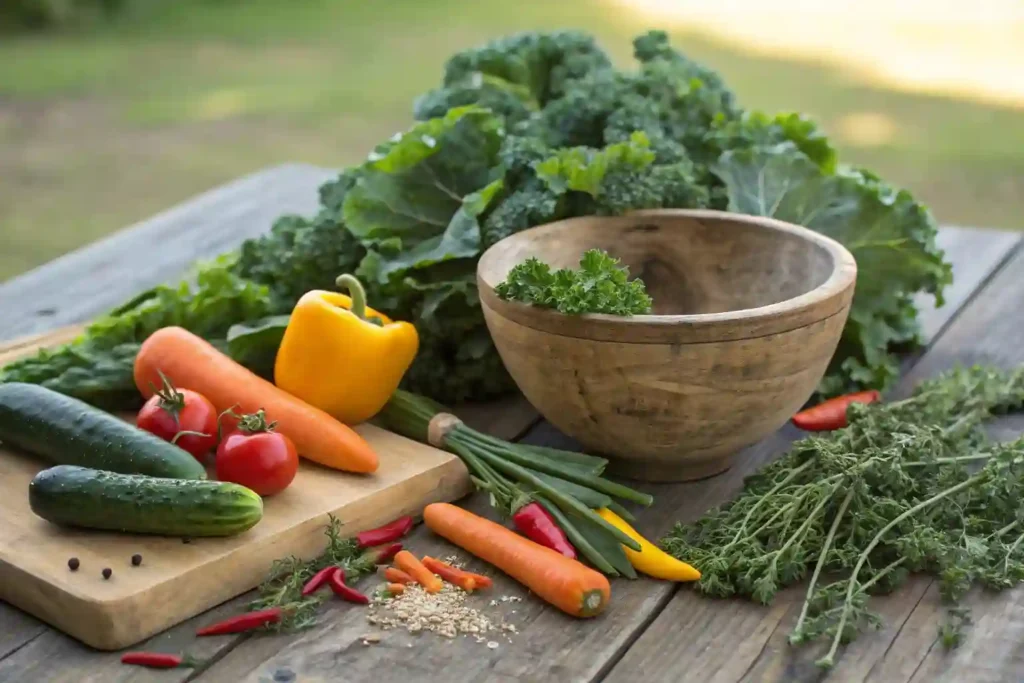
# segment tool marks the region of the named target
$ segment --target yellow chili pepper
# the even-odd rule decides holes
[[[323,290],[313,290],[303,295],[294,307],[275,361],[275,382],[281,389],[326,412],[345,424],[353,425],[368,420],[380,411],[395,391],[418,351],[418,336],[414,326],[406,322],[396,322],[366,306],[364,288],[353,275],[338,276],[337,285],[348,289],[351,296]]]
[[[685,582],[699,580],[701,576],[700,572],[694,567],[671,556],[644,538],[624,520],[607,508],[602,508],[597,510],[598,515],[636,541],[642,549],[638,552],[624,546],[623,550],[633,567],[639,571],[652,577],[665,580]]]

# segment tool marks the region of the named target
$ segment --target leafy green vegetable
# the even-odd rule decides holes
[[[601,249],[591,249],[584,253],[579,263],[579,269],[562,269],[552,272],[550,266],[532,257],[513,267],[504,281],[495,286],[495,293],[503,299],[517,301],[545,308],[552,308],[566,314],[604,314],[625,316],[651,313],[652,302],[642,281],[638,279],[629,280],[627,267],[619,267],[619,261]]]
[[[720,597],[738,595],[769,604],[778,590],[811,576],[804,603],[789,640],[796,645],[824,636],[833,642],[819,665],[830,668],[841,643],[850,642],[864,625],[877,625],[880,619],[866,608],[868,595],[892,592],[913,571],[936,577],[943,598],[955,604],[975,582],[999,590],[1024,582],[1024,525],[1019,504],[1024,492],[1024,438],[1008,443],[989,442],[983,423],[995,415],[1024,408],[1024,367],[1009,371],[976,367],[955,370],[921,384],[910,398],[896,402],[851,406],[849,428],[798,441],[788,454],[747,479],[744,489],[733,501],[689,525],[678,525],[661,543],[669,552],[702,570],[697,588],[704,594]],[[951,646],[959,641],[966,614],[956,611],[942,631],[942,639]]]
[[[235,360],[265,377],[272,377],[277,354],[291,315],[275,315],[252,322],[232,325],[227,331],[226,342],[227,353]]]
[[[822,391],[832,395],[862,386],[885,387],[898,375],[898,359],[889,352],[892,347],[917,341],[916,314],[911,297],[920,290],[935,294],[940,305],[942,288],[952,280],[951,268],[935,244],[937,229],[930,215],[905,192],[893,190],[866,172],[841,168],[837,174],[828,175],[791,141],[774,146],[725,151],[713,170],[727,186],[730,211],[773,217],[810,228],[844,243],[858,263],[857,285],[849,319]]]
[[[618,70],[590,36],[574,31],[517,34],[454,54],[446,64],[442,84],[415,101],[416,125],[374,148],[364,163],[347,169],[320,189],[321,210],[313,217],[284,216],[265,234],[201,271],[195,282],[146,292],[89,329],[81,341],[1,369],[0,381],[34,381],[109,407],[134,402],[130,359],[140,343],[161,325],[180,324],[227,349],[227,328],[289,313],[299,297],[310,289],[331,289],[338,274],[354,271],[363,280],[374,308],[417,325],[421,351],[406,376],[404,386],[447,402],[492,397],[513,386],[491,341],[480,310],[475,281],[475,262],[485,249],[508,235],[536,225],[579,215],[617,215],[634,209],[711,207],[756,213],[804,223],[845,243],[856,254],[862,274],[847,329],[820,391],[830,394],[861,387],[885,388],[898,370],[892,350],[915,343],[918,332],[913,294],[931,291],[939,302],[950,271],[934,244],[934,223],[922,206],[869,173],[842,168],[832,147],[812,121],[792,112],[774,116],[742,110],[719,75],[672,48],[664,31],[651,31],[634,39],[635,69]],[[242,337],[233,337],[237,358],[264,376],[269,372],[273,336],[245,336],[254,347],[241,349]]]

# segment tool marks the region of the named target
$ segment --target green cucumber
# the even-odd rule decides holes
[[[38,385],[22,383],[0,383],[0,441],[7,445],[41,457],[54,464],[79,465],[113,472],[183,479],[206,479],[206,469],[188,452],[156,436],[81,401]]]
[[[29,503],[34,513],[52,523],[63,526],[157,535],[192,537],[228,536],[240,533],[254,526],[262,518],[263,504],[260,496],[246,487],[226,482],[175,479],[116,473],[69,465],[61,465],[40,471],[29,484]]]

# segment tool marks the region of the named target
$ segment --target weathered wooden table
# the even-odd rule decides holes
[[[611,606],[600,619],[576,621],[530,598],[486,608],[504,616],[520,631],[492,650],[466,637],[454,640],[389,630],[378,644],[364,645],[361,636],[373,632],[362,610],[330,602],[318,627],[288,636],[193,638],[197,624],[240,610],[249,596],[240,597],[153,638],[139,648],[173,652],[185,650],[208,661],[200,670],[154,671],[121,665],[116,654],[95,652],[8,605],[0,602],[0,682],[224,681],[332,681],[384,683],[388,681],[690,681],[724,683],[739,681],[943,681],[971,683],[1024,681],[1024,590],[993,596],[975,592],[967,599],[975,622],[964,645],[948,655],[936,642],[936,627],[942,612],[934,584],[919,576],[876,604],[886,621],[880,631],[867,633],[845,650],[835,669],[825,678],[814,668],[815,648],[792,650],[784,640],[797,614],[799,589],[782,592],[772,606],[701,598],[689,588],[649,580],[615,581]],[[13,338],[87,320],[157,282],[176,280],[196,258],[209,257],[267,229],[273,219],[284,212],[311,213],[317,208],[316,187],[333,175],[330,170],[290,164],[261,172],[210,192],[143,223],[0,285],[0,338]],[[1024,363],[1024,254],[1018,233],[944,228],[939,239],[954,264],[955,282],[942,309],[924,303],[923,324],[929,348],[908,360],[898,392],[906,392],[920,380],[959,363],[986,361],[1008,366]],[[639,531],[656,539],[679,520],[689,520],[735,493],[745,475],[785,450],[798,433],[788,427],[742,454],[735,469],[709,480],[685,485],[643,486],[655,495],[657,504],[639,514]],[[572,444],[518,401],[484,411],[476,423],[503,437],[565,447]],[[408,542],[417,552],[435,554],[451,549],[420,527]],[[526,595],[523,588],[502,578],[495,584],[494,595]],[[467,503],[480,512],[486,507],[478,495]]]

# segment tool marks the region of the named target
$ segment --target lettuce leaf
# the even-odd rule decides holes
[[[943,305],[942,289],[952,281],[951,268],[936,245],[937,226],[928,211],[904,191],[897,191],[866,171],[840,167],[835,174],[826,173],[792,141],[770,146],[725,151],[711,170],[726,184],[730,211],[776,218],[813,229],[842,243],[854,256],[858,265],[857,285],[848,322],[821,393],[831,395],[861,386],[887,387],[898,374],[898,361],[892,352],[897,346],[917,343],[919,331],[912,296],[920,290],[934,294],[938,306]]]

